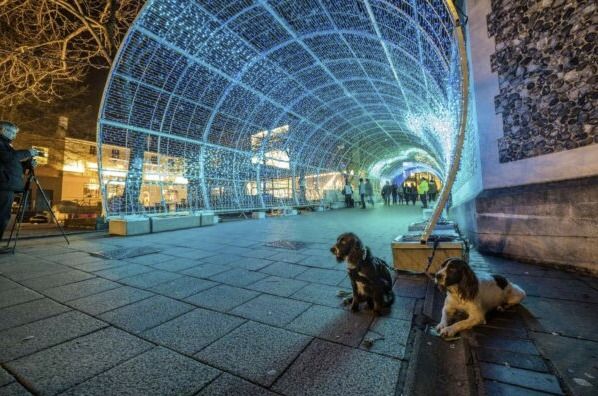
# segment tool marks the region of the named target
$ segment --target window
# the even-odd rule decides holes
[[[115,159],[119,159],[120,157],[120,150],[118,149],[112,149],[111,152],[111,157]]]
[[[154,155],[150,156],[150,163],[153,164],[157,165],[158,163],[158,156]]]
[[[89,154],[92,155],[96,155],[97,153],[97,147],[95,146],[90,146],[89,149]]]

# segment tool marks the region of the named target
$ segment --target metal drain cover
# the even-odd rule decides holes
[[[123,248],[119,248],[110,250],[95,252],[90,253],[90,255],[107,259],[114,259],[118,260],[152,254],[162,251],[151,246],[141,246],[139,247]]]
[[[274,241],[266,243],[265,246],[277,248],[279,248],[291,250],[299,250],[306,247],[308,243],[298,241],[282,240],[277,240],[279,241]]]

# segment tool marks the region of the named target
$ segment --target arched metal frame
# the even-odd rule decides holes
[[[417,150],[419,161],[433,167],[443,176],[448,173],[456,144],[462,107],[461,73],[458,46],[453,30],[453,18],[443,0],[149,0],[128,32],[116,58],[104,94],[98,122],[98,165],[106,214],[110,215],[209,209],[227,211],[319,204],[327,190],[337,188],[345,172],[363,176],[382,164]]]

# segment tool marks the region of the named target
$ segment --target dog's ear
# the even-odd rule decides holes
[[[458,289],[460,294],[463,299],[468,300],[473,300],[478,293],[479,288],[478,279],[473,271],[465,261],[461,261],[462,265],[460,267],[461,275],[461,279],[458,285]]]
[[[363,247],[362,243],[359,238],[355,237],[352,241],[352,246],[350,251],[349,252],[348,257],[348,261],[354,263],[358,263],[361,261],[362,257],[362,253]]]

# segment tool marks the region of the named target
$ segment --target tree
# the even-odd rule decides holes
[[[0,83],[0,107],[9,107],[27,102],[51,102],[66,95],[76,83],[81,83],[91,68],[109,68],[121,41],[145,0],[0,0]]]

